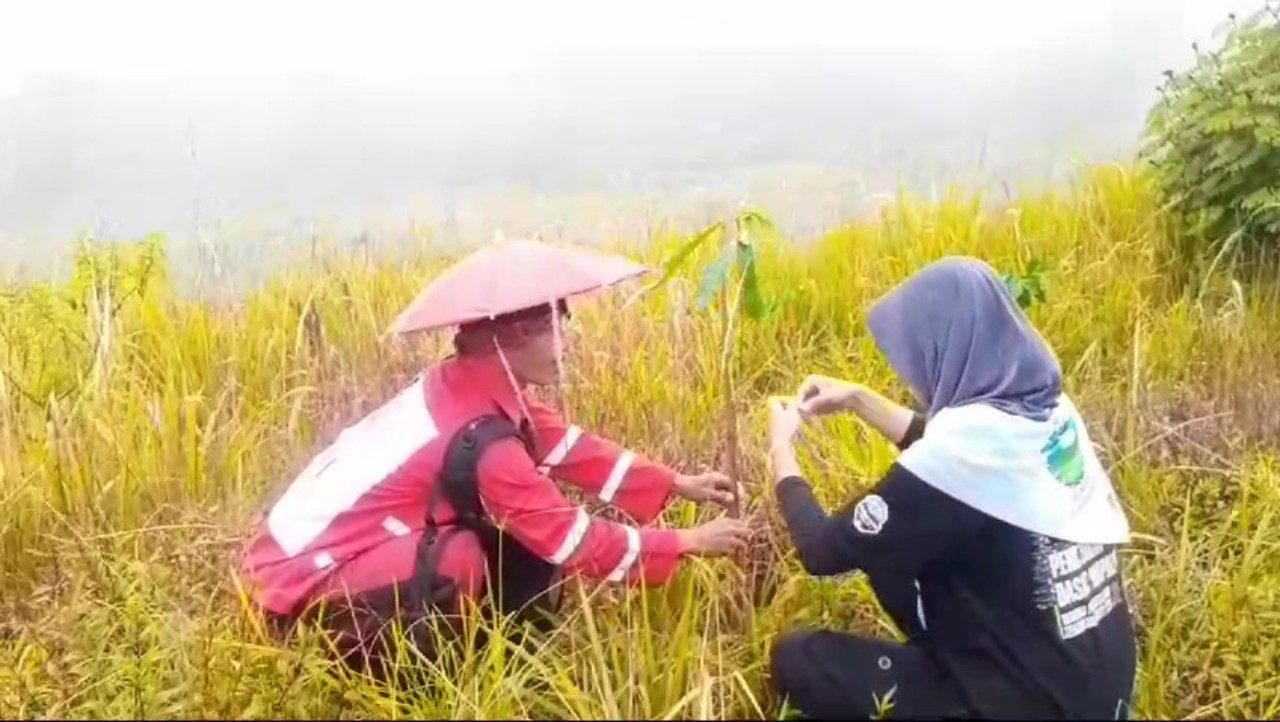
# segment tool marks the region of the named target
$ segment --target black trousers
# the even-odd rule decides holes
[[[960,689],[926,652],[918,647],[831,631],[803,631],[785,636],[775,644],[771,656],[772,681],[776,689],[807,717],[823,719],[868,719],[885,716],[897,719],[928,719],[961,718],[971,716]]]
[[[400,583],[316,602],[297,616],[268,613],[268,623],[279,637],[287,638],[299,621],[318,621],[329,637],[339,658],[355,670],[384,680],[391,672],[400,646],[408,645],[431,661],[437,659],[442,646],[456,644],[463,629],[463,611],[454,580],[434,572],[434,566],[426,563],[428,544],[423,544],[413,576]],[[548,585],[540,571],[512,563],[504,566],[502,588],[512,590],[518,600],[530,599],[514,612],[514,618],[535,633],[548,631],[554,624],[554,614],[559,602],[559,584]],[[508,613],[487,587],[479,602],[482,614],[494,618]],[[474,631],[474,642],[481,646],[487,643],[486,624]],[[533,636],[524,636],[525,644],[533,642]],[[552,570],[551,579],[558,579],[558,571]]]
[[[404,583],[360,592],[345,598],[335,598],[314,603],[298,616],[268,613],[268,622],[278,637],[287,638],[300,621],[317,621],[328,636],[338,657],[353,669],[381,679],[386,679],[399,645],[406,643],[433,660],[440,644],[448,644],[461,628],[452,580],[417,575]]]

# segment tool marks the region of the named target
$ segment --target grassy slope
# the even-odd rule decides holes
[[[127,267],[109,284],[86,265],[77,286],[16,289],[0,301],[0,642],[0,716],[15,716],[749,716],[780,714],[764,680],[768,644],[788,627],[809,623],[893,634],[860,579],[807,580],[793,559],[762,545],[747,577],[730,563],[689,563],[671,588],[640,594],[575,588],[574,595],[599,597],[589,606],[570,602],[568,623],[534,655],[507,644],[463,651],[426,685],[384,690],[331,669],[313,637],[282,650],[265,638],[232,581],[235,553],[270,482],[298,468],[326,436],[377,404],[441,350],[437,340],[391,344],[379,336],[387,321],[442,262],[437,257],[405,266],[337,262],[286,274],[233,309],[179,299],[153,265],[148,286],[134,291]],[[1031,315],[1061,356],[1068,383],[1113,469],[1138,533],[1124,558],[1143,643],[1135,713],[1148,716],[1277,716],[1280,712],[1280,370],[1280,285],[1254,282],[1236,294],[1221,271],[1186,292],[1165,279],[1166,238],[1145,185],[1124,170],[1107,167],[1070,192],[1022,200],[1003,212],[982,212],[971,198],[891,205],[879,220],[839,229],[811,248],[765,257],[766,287],[792,299],[769,325],[745,327],[740,355],[747,465],[755,503],[765,511],[761,398],[793,387],[805,371],[847,376],[900,393],[862,326],[867,302],[923,263],[946,253],[970,253],[1010,269],[1037,255],[1049,263],[1049,301]],[[571,399],[574,419],[673,463],[704,466],[718,458],[714,320],[689,315],[690,280],[622,311],[616,296],[585,306]],[[833,505],[876,478],[893,453],[853,421],[837,419],[811,435],[805,461],[824,501]],[[669,521],[690,524],[695,510],[677,505]],[[669,240],[632,252],[658,259]]]

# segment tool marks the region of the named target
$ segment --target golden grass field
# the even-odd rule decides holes
[[[744,567],[729,560],[687,562],[672,586],[644,592],[574,586],[561,627],[531,650],[514,643],[464,646],[416,681],[385,688],[333,666],[313,633],[284,648],[267,637],[236,583],[237,553],[268,490],[297,471],[332,434],[378,404],[444,351],[446,337],[399,342],[382,334],[398,310],[450,259],[425,246],[411,261],[334,257],[296,266],[235,301],[202,301],[177,291],[167,278],[162,245],[84,249],[73,279],[5,288],[0,304],[0,711],[3,717],[777,717],[785,715],[766,682],[770,642],[789,628],[811,624],[894,635],[861,577],[809,580],[775,535],[765,535]],[[765,292],[788,301],[770,321],[743,324],[736,363],[746,485],[758,514],[776,519],[765,470],[762,399],[791,391],[809,371],[852,378],[905,398],[862,325],[870,300],[930,260],[946,254],[974,254],[1007,271],[1043,258],[1049,297],[1029,313],[1060,355],[1068,389],[1087,417],[1137,531],[1123,558],[1141,642],[1136,717],[1280,717],[1280,278],[1273,272],[1181,261],[1142,174],[1119,166],[1092,169],[1075,186],[991,207],[958,191],[933,204],[905,198],[810,242],[765,248],[761,262]],[[719,319],[691,311],[695,270],[625,309],[621,293],[583,304],[567,396],[574,420],[675,465],[704,468],[720,459]],[[843,418],[809,429],[802,459],[823,501],[833,506],[877,478],[893,458],[893,449],[855,421]],[[656,264],[681,240],[674,236],[624,243],[620,249]],[[681,501],[666,522],[692,524],[696,510]]]

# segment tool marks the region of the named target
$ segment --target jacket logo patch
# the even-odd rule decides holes
[[[888,505],[879,495],[871,494],[862,499],[856,506],[852,515],[852,526],[860,533],[870,535],[878,534],[883,528],[888,519],[889,513]]]
[[[1041,450],[1045,457],[1048,468],[1057,480],[1066,487],[1077,487],[1084,478],[1084,458],[1079,448],[1078,433],[1073,422],[1069,419],[1055,430]]]

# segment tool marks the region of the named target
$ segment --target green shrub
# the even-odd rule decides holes
[[[1198,59],[1193,67],[1179,74],[1166,70],[1161,99],[1149,114],[1146,140],[1142,151],[1182,237],[1184,250],[1214,257],[1221,251],[1244,251],[1249,257],[1274,256],[1280,249],[1280,115],[1280,9],[1270,5],[1241,22],[1233,14],[1221,33],[1221,46],[1208,54],[1193,44]]]

